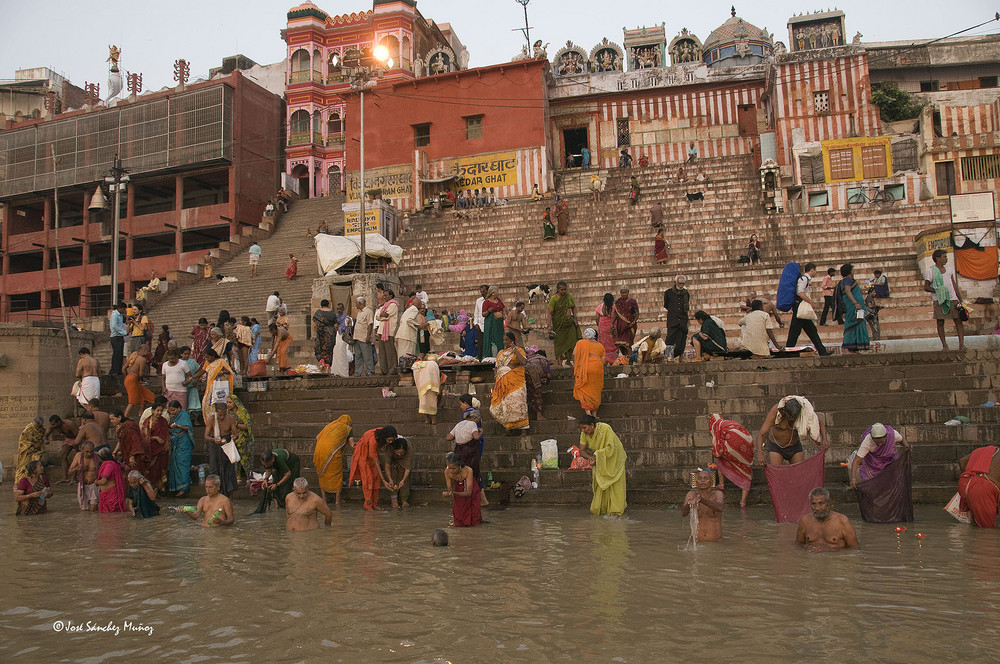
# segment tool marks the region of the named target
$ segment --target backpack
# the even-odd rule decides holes
[[[799,264],[795,262],[789,262],[783,269],[780,277],[775,300],[776,307],[779,311],[786,312],[790,311],[794,305],[795,301],[797,282],[801,274],[801,269]]]

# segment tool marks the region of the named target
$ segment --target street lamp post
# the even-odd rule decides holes
[[[373,87],[377,84],[374,79],[381,77],[383,72],[393,67],[393,60],[389,56],[388,49],[382,45],[378,45],[371,51],[361,51],[357,49],[348,49],[342,57],[335,55],[331,61],[335,67],[342,61],[345,74],[349,79],[352,89],[359,90],[360,112],[360,171],[359,175],[360,185],[359,223],[360,227],[360,271],[363,275],[366,271],[366,241],[365,200],[366,196],[365,183],[365,130],[364,107],[365,87]]]
[[[109,194],[113,192],[113,226],[112,247],[111,284],[112,309],[116,306],[118,301],[117,280],[118,282],[120,207],[120,194],[124,191],[129,181],[128,170],[122,167],[121,160],[116,153],[112,167],[106,173],[103,180]],[[106,200],[99,185],[89,208],[95,210],[101,210],[106,208]]]

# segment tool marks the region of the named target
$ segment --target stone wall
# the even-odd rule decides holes
[[[32,327],[21,324],[5,324],[0,327],[0,461],[3,465],[3,480],[12,480],[16,461],[19,434],[34,417],[41,415],[47,419],[50,414],[71,415],[73,407],[73,398],[70,394],[80,346],[93,347],[94,336],[89,333],[71,332],[71,348],[67,350],[65,336],[61,329]]]

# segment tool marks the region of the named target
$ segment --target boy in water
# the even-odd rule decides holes
[[[697,476],[697,488],[688,492],[682,507],[682,516],[688,516],[692,509],[697,509],[698,521],[697,542],[705,542],[722,540],[722,512],[724,508],[724,498],[723,493],[714,487],[713,477],[711,472],[707,470],[699,470]]]

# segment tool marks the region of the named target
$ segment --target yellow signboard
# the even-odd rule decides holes
[[[382,210],[378,208],[365,210],[365,228],[366,234],[377,233],[381,233]],[[360,236],[359,210],[345,211],[345,236]]]
[[[456,186],[460,190],[517,185],[517,156],[515,152],[503,152],[456,159],[452,163],[451,173],[457,175]]]
[[[412,177],[410,165],[405,164],[365,170],[365,188],[369,191],[376,189],[381,190],[381,197],[385,199],[398,198],[409,198],[412,193]],[[347,180],[347,202],[358,202],[360,198],[360,171],[348,173]]]
[[[943,249],[950,253],[952,252],[951,232],[951,228],[942,230],[927,232],[922,234],[917,238],[916,243],[917,255],[918,261],[929,260],[934,252],[939,249]]]

